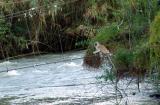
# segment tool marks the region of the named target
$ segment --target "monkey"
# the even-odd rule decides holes
[[[98,42],[96,42],[95,41],[94,46],[96,50],[92,53],[95,54],[99,53],[102,57],[102,55],[111,55],[110,51],[103,45]]]
[[[107,64],[109,64],[109,62],[110,62],[111,65],[114,66],[113,63],[111,59],[110,56],[112,56],[112,54],[110,52],[106,47],[98,42],[96,42],[94,43],[94,46],[96,50],[93,52],[93,54],[97,54],[98,53],[100,54],[100,56],[103,60],[106,60],[106,57],[108,60],[107,60],[108,63]],[[108,61],[110,61],[108,62]]]

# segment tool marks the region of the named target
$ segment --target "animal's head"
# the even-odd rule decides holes
[[[94,44],[95,47],[99,45],[100,45],[100,44],[97,40]]]

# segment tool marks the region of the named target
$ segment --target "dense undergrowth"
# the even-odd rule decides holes
[[[13,0],[15,1],[9,0],[3,0],[0,4],[0,32],[0,59],[8,58],[9,57],[19,55],[21,54],[43,52],[61,52],[75,49],[80,48],[85,48],[88,43],[88,39],[93,36],[95,32],[94,27],[89,27],[89,25],[87,25],[89,18],[87,14],[87,10],[91,5],[90,0],[51,0],[53,1],[47,0]],[[81,44],[84,42],[86,44]]]
[[[160,70],[160,58],[159,60],[160,54],[159,42],[160,34],[160,15],[158,12],[160,7],[158,4],[157,0],[147,1],[149,0],[110,0],[110,2],[106,2],[105,1],[106,5],[111,4],[111,9],[109,18],[108,15],[103,19],[103,23],[104,23],[97,31],[97,33],[95,37],[91,40],[84,61],[86,65],[91,67],[99,67],[102,61],[102,60],[99,59],[99,63],[95,66],[95,63],[92,61],[97,58],[95,57],[91,58],[86,56],[91,55],[93,55],[93,51],[95,50],[93,44],[97,41],[104,45],[113,53],[112,60],[113,61],[115,66],[116,66],[116,71],[113,76],[117,74],[118,78],[122,78],[128,76],[138,76],[143,77],[144,75],[148,75],[153,80],[157,87],[158,88],[159,88]],[[110,17],[111,15],[112,17],[111,19]],[[106,73],[106,77],[108,76]]]

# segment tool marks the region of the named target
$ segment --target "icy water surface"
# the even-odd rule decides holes
[[[0,73],[0,105],[114,105],[116,101],[115,98],[114,84],[97,79],[103,72],[103,71],[88,70],[82,66],[83,59],[71,60],[75,58],[79,58],[84,56],[84,51],[79,51],[81,52],[76,52],[66,53],[62,55],[60,54],[51,54],[38,56],[34,56],[26,58],[21,58],[21,59],[2,62],[0,64],[0,71],[9,69],[13,69],[12,71]],[[124,80],[119,83],[119,89],[121,93],[124,97],[121,101],[118,100],[121,105],[160,105],[158,100],[149,97],[149,93],[153,92],[151,84],[146,83],[141,83],[141,91],[142,92],[138,93],[137,85],[133,82],[128,86],[128,81]],[[35,65],[41,64],[45,64],[51,62],[56,62],[60,60],[66,59],[71,59],[68,61],[39,66]],[[30,66],[30,68],[26,68],[18,70],[14,69],[15,68],[23,67]],[[135,95],[132,94],[135,93]]]

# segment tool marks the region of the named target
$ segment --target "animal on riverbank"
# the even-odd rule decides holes
[[[106,57],[107,59],[108,54],[110,57],[111,54],[109,50],[103,45],[98,42],[95,42],[93,45],[93,46],[95,49],[95,51],[91,50],[87,52],[84,58],[83,63],[84,66],[94,68],[99,68],[102,64],[105,59]]]
[[[95,41],[94,46],[96,50],[92,53],[95,54],[99,53],[101,57],[104,55],[111,55],[110,51],[103,45],[98,42],[96,42]]]
[[[112,55],[109,50],[103,45],[98,42],[96,42],[94,43],[94,46],[96,50],[93,52],[93,54],[99,53],[102,60],[103,59],[103,61],[105,61],[105,63],[107,63],[107,64],[110,63],[113,69],[114,68],[114,70],[116,70],[115,65],[113,64],[112,59],[110,57]],[[106,61],[108,61],[106,62]],[[108,62],[109,61],[109,62]]]

